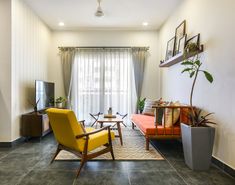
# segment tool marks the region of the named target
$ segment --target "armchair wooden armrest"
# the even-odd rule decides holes
[[[99,129],[95,130],[91,132],[86,133],[79,135],[76,136],[76,140],[77,139],[84,137],[88,137],[88,136],[102,131],[108,129],[110,134],[110,129],[111,125],[107,126],[106,126]]]
[[[78,122],[82,123],[83,127],[85,127],[85,120],[79,120]]]

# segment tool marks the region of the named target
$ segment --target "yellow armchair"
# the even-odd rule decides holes
[[[114,133],[110,130],[110,126],[107,126],[100,129],[88,128],[84,128],[82,124],[78,122],[74,113],[72,110],[62,109],[50,108],[45,112],[47,112],[54,135],[58,143],[58,146],[55,154],[51,162],[52,163],[58,154],[61,150],[65,150],[70,152],[76,155],[81,158],[80,166],[77,173],[77,177],[78,177],[82,168],[86,161],[108,152],[110,152],[113,160],[115,160],[112,147],[112,141],[115,137]],[[105,146],[105,148],[100,150],[96,152],[90,152],[93,150],[101,146]]]

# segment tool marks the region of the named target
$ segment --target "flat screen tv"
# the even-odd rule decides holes
[[[53,106],[55,95],[55,84],[51,82],[47,82],[39,80],[36,80],[35,83],[35,100],[37,104],[37,109],[38,111],[43,110],[49,107]]]

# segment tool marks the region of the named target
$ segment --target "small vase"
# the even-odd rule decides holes
[[[111,106],[108,110],[108,115],[112,115],[112,109]]]

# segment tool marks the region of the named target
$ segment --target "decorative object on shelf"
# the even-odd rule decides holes
[[[187,53],[194,52],[200,50],[200,33],[194,36],[188,40],[187,41],[186,45],[185,50]]]
[[[212,113],[207,114],[202,116],[202,111],[197,109],[193,107],[192,98],[193,100],[193,94],[197,78],[199,73],[204,73],[206,79],[211,83],[213,82],[213,78],[211,74],[205,70],[201,70],[202,63],[199,58],[197,53],[195,56],[181,63],[185,67],[182,72],[183,73],[188,72],[190,79],[194,77],[191,89],[190,96],[190,105],[191,113],[189,117],[190,121],[191,121],[189,125],[187,124],[181,123],[182,140],[184,153],[185,162],[191,169],[196,170],[208,170],[210,166],[213,147],[215,131],[215,128],[209,126],[206,124],[216,124],[208,118]]]
[[[49,102],[49,106],[52,107],[54,107],[55,103],[55,102],[54,98],[50,98]]]
[[[137,101],[137,105],[138,113],[142,114],[141,113],[143,112],[146,98],[143,98],[142,101],[140,97]]]
[[[175,37],[174,37],[168,41],[167,44],[166,54],[165,59],[166,61],[173,57],[174,53],[175,39]]]
[[[187,34],[186,34],[181,38],[180,38],[177,50],[177,54],[182,53],[184,53],[185,48],[186,44]]]
[[[40,98],[35,102],[37,103],[30,101],[32,100],[28,100],[29,104],[33,106],[34,112],[35,113],[39,112],[38,111],[37,106],[40,100]]]
[[[179,47],[179,42],[181,38],[185,35],[186,26],[186,22],[185,20],[176,28],[175,35],[175,44],[174,51],[173,55],[175,55],[179,53],[178,49]]]
[[[55,100],[56,106],[58,108],[64,108],[64,104],[66,101],[66,99],[62,97],[60,97],[56,98],[56,102]]]

